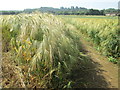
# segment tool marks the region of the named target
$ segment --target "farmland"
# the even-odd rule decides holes
[[[113,82],[113,87],[114,87],[118,87],[116,82],[117,76],[117,67],[116,63],[120,62],[119,61],[120,51],[120,44],[119,39],[120,31],[118,25],[117,17],[102,17],[104,16],[95,17],[95,16],[91,18],[90,16],[86,17],[84,16],[80,18],[80,16],[55,16],[51,14],[35,12],[31,14],[24,14],[12,15],[0,16],[0,28],[2,32],[2,47],[3,59],[2,57],[3,63],[2,65],[3,75],[2,74],[3,79],[2,86],[7,88],[12,87],[41,88],[62,88],[95,87],[94,83],[100,87],[112,87],[106,85],[99,86],[99,84],[88,81],[84,80],[87,76],[85,75],[90,75],[89,78],[90,78],[92,71],[97,66],[92,64],[91,57],[93,57],[95,63],[96,58],[105,59],[103,62],[104,67],[106,67],[104,63],[107,62],[112,66],[104,69],[108,69],[109,72],[111,68],[115,67],[113,71],[114,71],[113,80],[115,84]],[[100,55],[94,57],[92,54],[90,58],[85,51],[86,50],[90,51],[94,53],[98,52]],[[92,43],[93,47],[90,48],[95,48],[95,50],[90,50],[84,45],[88,42]],[[97,76],[97,71],[93,73]],[[96,79],[99,79],[99,83],[101,78],[97,77]],[[110,61],[116,64],[113,64],[108,61]],[[104,85],[105,82],[101,81]],[[85,39],[82,39],[84,35]],[[87,39],[89,41],[84,41]],[[11,71],[7,74],[9,70]],[[107,80],[110,78],[108,76]],[[16,83],[14,78],[16,78]]]
[[[113,62],[116,63],[119,58],[120,54],[119,51],[120,53],[120,47],[119,49],[120,43],[119,44],[120,39],[119,37],[120,33],[119,27],[118,25],[118,21],[117,17],[107,17],[101,16],[103,17],[98,16],[100,17],[93,16],[89,17],[91,16],[86,16],[86,19],[85,16],[78,17],[78,15],[76,19],[75,15],[73,18],[73,16],[69,16],[67,19],[67,22],[75,26],[79,30],[77,31],[87,36],[89,39],[90,40],[95,44],[97,50],[99,50],[102,54],[107,56],[111,58],[117,58],[116,59],[116,60],[114,59]]]
[[[102,19],[118,19],[118,17],[117,16],[111,17],[113,16],[102,16],[98,15],[100,16],[92,15],[58,15],[59,17],[72,18],[89,18]]]

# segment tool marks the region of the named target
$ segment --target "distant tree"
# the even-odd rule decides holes
[[[9,14],[18,14],[23,12],[26,13],[31,13],[37,10],[38,11],[42,12],[43,13],[51,13],[57,15],[105,15],[107,13],[117,13],[118,11],[118,9],[111,8],[107,9],[100,10],[94,9],[89,9],[82,7],[75,6],[77,7],[72,6],[68,8],[64,7],[56,8],[48,7],[44,7],[32,9],[25,9],[22,11],[0,11],[0,14],[6,15]]]
[[[64,9],[64,7],[60,7],[60,9]]]
[[[102,11],[91,9],[85,14],[88,15],[104,15],[104,12]]]
[[[117,13],[118,11],[118,9],[110,8],[109,9],[105,9],[104,11],[105,15],[107,13]]]
[[[0,15],[12,15],[22,13],[22,11],[0,11]]]
[[[74,6],[71,6],[71,9],[74,10]]]
[[[75,9],[78,10],[79,8],[77,5]]]
[[[105,15],[105,14],[104,10],[101,10],[100,13],[101,15]]]

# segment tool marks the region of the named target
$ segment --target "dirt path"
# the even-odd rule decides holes
[[[75,87],[82,88],[80,87],[93,88],[118,88],[118,67],[117,65],[112,63],[108,61],[107,57],[106,57],[102,55],[95,49],[93,44],[92,42],[88,42],[84,36],[84,35],[81,34],[80,36],[81,46],[83,50],[82,52],[84,52],[90,60],[88,63],[90,63],[84,67],[86,68],[82,70],[83,73],[79,73],[81,72],[79,64],[77,69],[72,72],[77,74],[72,77],[75,82]],[[74,25],[69,24],[68,26],[74,30],[76,30],[76,27],[72,26]],[[80,82],[82,81],[83,83],[81,84]],[[87,71],[87,72],[85,71],[86,69]]]
[[[96,50],[95,49],[92,44],[92,43],[87,41],[83,35],[81,39],[80,39],[83,49],[84,51],[85,49],[85,54],[91,58],[92,64],[91,71],[88,76],[85,80],[87,81],[85,82],[89,82],[88,86],[86,87],[99,88],[97,87],[102,88],[118,88],[118,69],[117,65],[113,64],[107,60],[107,58],[103,56]]]
[[[83,83],[85,83],[85,85],[83,85],[83,87],[90,88],[118,88],[118,67],[117,65],[112,63],[108,61],[107,57],[104,56],[99,53],[94,47],[93,43],[91,42],[89,42],[87,41],[85,36],[81,34],[80,36],[81,46],[85,55],[87,55],[90,60],[88,63],[90,63],[85,67],[87,68],[83,69],[83,73],[81,74],[82,73],[77,73],[75,72],[80,72],[80,68],[79,68],[72,73],[76,73],[76,75],[72,77],[76,79],[73,80],[77,83],[75,86],[76,87],[82,87],[82,86],[81,84],[80,86],[81,79]],[[73,30],[77,30],[76,27],[72,26],[74,25],[69,24],[68,26],[72,28]],[[87,70],[88,72],[85,71],[84,73],[84,70]],[[80,76],[82,76],[82,80],[81,78]]]

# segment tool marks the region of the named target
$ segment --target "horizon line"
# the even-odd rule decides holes
[[[37,8],[25,8],[20,10],[16,9],[12,10],[0,10],[1,11],[24,11],[26,9],[41,9],[39,8],[43,7],[43,8],[48,6],[40,6],[42,7]],[[100,9],[96,8],[91,8],[81,7],[81,8],[92,9],[102,10],[107,9],[118,9],[120,8],[115,8],[113,7]],[[62,7],[67,8],[71,8],[72,6],[68,7],[61,6],[61,7],[51,7],[49,5],[48,8],[52,8],[59,9]],[[79,7],[80,8],[79,6],[74,6],[72,7]]]

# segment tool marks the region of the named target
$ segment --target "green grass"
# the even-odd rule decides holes
[[[86,15],[59,15],[60,17],[71,18],[89,18],[102,19],[118,19],[118,17],[116,16],[98,16]]]

